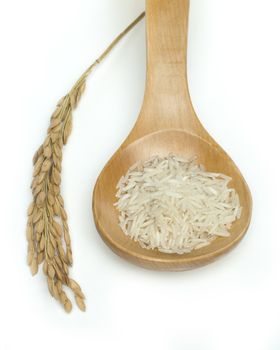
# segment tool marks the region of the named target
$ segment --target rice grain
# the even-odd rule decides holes
[[[146,249],[157,249],[162,252],[180,254],[187,253],[207,246],[217,237],[229,237],[232,223],[240,218],[242,210],[238,195],[234,189],[227,187],[232,179],[227,175],[205,171],[204,166],[196,164],[196,158],[185,160],[178,156],[170,155],[163,158],[156,156],[146,161],[134,164],[120,180],[117,185],[117,201],[115,205],[119,212],[119,224],[123,232]]]

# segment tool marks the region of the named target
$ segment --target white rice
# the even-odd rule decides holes
[[[229,237],[229,231],[234,221],[240,218],[242,210],[236,190],[227,187],[232,178],[222,174],[206,172],[202,166],[196,164],[195,158],[187,160],[172,155],[162,158],[156,156],[146,161],[134,164],[120,180],[117,186],[117,192],[116,196],[118,200],[115,204],[119,212],[119,224],[123,232],[146,249],[157,249],[162,252],[179,254],[188,253],[195,249],[199,249],[208,245],[217,237]]]

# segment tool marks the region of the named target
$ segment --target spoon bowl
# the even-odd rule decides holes
[[[197,266],[204,265],[233,248],[235,244],[241,240],[249,225],[251,213],[249,204],[251,200],[247,185],[238,169],[221,148],[215,147],[197,136],[181,130],[174,130],[170,129],[150,134],[132,143],[114,156],[105,167],[99,178],[95,187],[94,196],[96,203],[93,208],[96,225],[104,241],[119,255],[130,261],[147,268],[172,271],[185,270]],[[204,165],[208,171],[223,173],[233,178],[230,186],[235,188],[239,194],[241,204],[243,211],[241,218],[233,224],[230,237],[216,239],[207,247],[182,255],[161,253],[156,250],[149,250],[142,248],[138,243],[133,241],[123,233],[118,224],[118,213],[114,205],[116,201],[116,186],[121,176],[127,172],[130,166],[141,160],[146,160],[155,155],[165,156],[170,153],[178,155],[187,159],[195,155],[198,159],[198,163]]]
[[[96,225],[101,237],[112,250],[120,256],[136,264],[147,268],[170,271],[180,271],[207,264],[231,249],[239,242],[246,232],[250,223],[252,207],[251,195],[247,184],[236,165],[227,154],[213,139],[201,124],[194,111],[188,91],[186,75],[186,50],[187,24],[189,0],[147,0],[146,5],[147,31],[147,80],[144,101],[138,120],[128,137],[103,169],[96,183],[93,196],[93,212]],[[156,250],[148,250],[143,248],[124,234],[118,225],[118,212],[114,205],[116,201],[116,187],[119,180],[128,170],[132,165],[141,160],[146,160],[156,155],[164,157],[171,153],[187,159],[196,155],[198,164],[203,164],[207,171],[221,173],[232,177],[230,187],[235,188],[239,196],[241,205],[243,209],[241,218],[233,223],[230,236],[216,238],[209,246],[182,255],[162,253]]]

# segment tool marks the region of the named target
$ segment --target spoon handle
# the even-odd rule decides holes
[[[142,109],[136,125],[137,132],[137,136],[164,129],[179,128],[194,132],[200,124],[194,112],[189,94],[186,75],[186,59],[189,5],[189,0],[146,0],[146,20],[147,42],[147,73],[145,94]]]
[[[187,33],[189,6],[189,0],[146,0],[147,43],[147,63],[148,67],[147,76],[150,84],[157,84],[155,88],[165,85],[171,81],[177,83],[177,81],[181,83],[186,75],[186,60],[187,38]]]

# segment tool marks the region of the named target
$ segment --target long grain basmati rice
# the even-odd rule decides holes
[[[120,180],[117,186],[117,192],[116,196],[118,200],[115,205],[119,212],[119,225],[124,233],[143,247],[149,249],[157,249],[162,252],[179,254],[188,253],[195,249],[199,249],[208,245],[217,237],[229,237],[229,231],[234,221],[240,218],[242,209],[240,204],[238,195],[234,189],[228,187],[231,178],[223,174],[207,172],[202,165],[197,165],[195,158],[186,160],[174,155],[163,157],[156,156],[146,161],[134,164]]]

